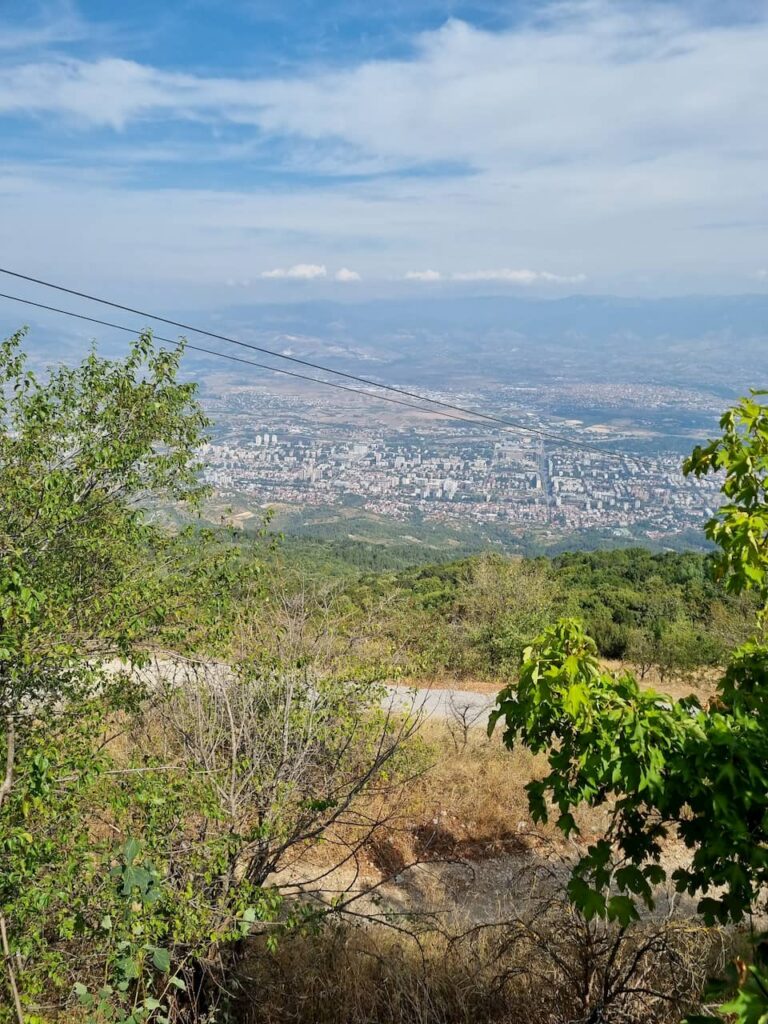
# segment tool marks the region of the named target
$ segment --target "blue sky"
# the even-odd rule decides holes
[[[213,308],[234,302],[330,297],[499,292],[555,296],[576,291],[633,294],[748,292],[768,289],[768,2],[569,0],[510,2],[442,0],[281,0],[171,0],[117,5],[107,0],[0,0],[0,239],[4,264],[130,297],[169,297],[174,303]]]

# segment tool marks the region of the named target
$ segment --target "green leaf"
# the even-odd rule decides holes
[[[639,915],[636,907],[632,899],[625,895],[616,895],[610,898],[607,907],[607,916],[609,920],[616,921],[623,927],[627,926],[633,921],[639,919]]]
[[[606,910],[605,898],[601,893],[593,889],[579,876],[573,876],[568,884],[568,892],[571,899],[579,908],[587,920],[605,916]]]
[[[128,866],[132,865],[140,850],[140,843],[134,838],[129,838],[124,845],[122,853],[124,861]]]
[[[588,704],[589,700],[589,689],[583,682],[574,682],[567,690],[563,702],[565,710],[572,716],[576,716],[581,708]]]
[[[168,950],[160,947],[153,947],[152,952],[152,963],[156,969],[164,973],[168,973],[171,968],[171,960]]]

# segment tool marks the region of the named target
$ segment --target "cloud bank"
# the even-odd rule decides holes
[[[324,278],[328,275],[325,265],[307,264],[303,263],[294,265],[288,268],[276,268],[269,270],[263,271],[260,276],[266,279],[282,279],[305,280],[313,280],[319,278]]]
[[[435,282],[440,281],[442,277],[441,273],[434,270],[429,269],[421,271],[407,271],[403,278],[408,281]]]
[[[452,280],[468,282],[484,281],[505,282],[513,284],[528,286],[538,283],[561,284],[578,284],[587,281],[586,275],[582,274],[566,275],[558,274],[547,271],[535,271],[527,269],[520,269],[516,270],[505,268],[493,270],[481,270],[465,272],[456,272],[452,274]]]

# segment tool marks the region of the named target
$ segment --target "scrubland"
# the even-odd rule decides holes
[[[77,367],[56,366],[40,379],[27,368],[23,332],[0,344],[0,991],[0,1024],[462,1024],[477,1021],[533,1024],[670,1024],[700,1010],[752,1024],[768,1011],[767,951],[753,931],[768,882],[768,713],[767,407],[748,397],[722,420],[723,438],[693,451],[686,473],[726,470],[726,503],[707,528],[718,555],[655,555],[639,550],[524,559],[491,555],[397,572],[336,574],[284,563],[275,537],[204,528],[194,516],[207,496],[198,459],[209,428],[191,383],[178,380],[183,345],[163,351],[144,333],[117,362],[92,354]],[[422,715],[418,699],[393,705],[387,685],[447,683],[498,693],[493,735],[456,701],[444,717]],[[167,506],[186,509],[183,528],[167,530],[154,513]],[[720,991],[706,991],[707,978],[719,976]]]

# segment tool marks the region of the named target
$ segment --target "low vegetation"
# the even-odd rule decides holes
[[[534,636],[558,617],[575,617],[584,624],[603,661],[632,664],[642,679],[649,677],[669,685],[698,673],[704,677],[726,660],[730,650],[748,638],[757,605],[753,593],[730,594],[714,577],[714,555],[668,553],[656,554],[638,548],[530,559],[487,554],[438,565],[420,566],[392,573],[364,574],[350,570],[318,576],[284,558],[279,546],[271,556],[274,560],[269,582],[275,607],[281,606],[285,624],[297,615],[325,622],[353,654],[368,662],[384,658],[392,669],[417,680],[487,681],[494,683],[516,673],[522,652]],[[296,608],[297,595],[301,595],[302,608]]]

